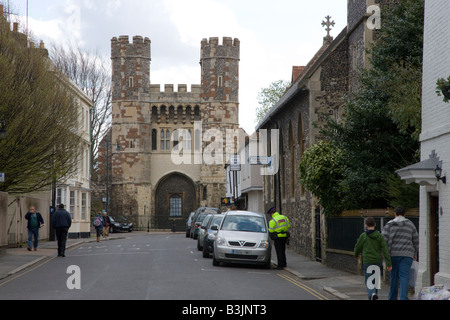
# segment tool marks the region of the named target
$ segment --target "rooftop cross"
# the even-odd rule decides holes
[[[333,39],[334,38],[330,36],[331,27],[334,27],[335,25],[335,20],[331,21],[331,15],[330,17],[329,15],[325,17],[326,21],[322,21],[322,26],[327,28],[324,29],[327,31],[327,35],[328,36],[324,37],[324,43],[329,41],[330,43]]]

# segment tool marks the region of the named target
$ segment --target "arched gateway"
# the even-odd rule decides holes
[[[174,223],[177,231],[185,231],[186,221],[191,211],[195,210],[197,206],[197,201],[195,185],[191,179],[185,175],[180,173],[171,173],[162,178],[158,184],[155,193],[155,213],[154,213],[156,228],[161,229],[172,229]]]

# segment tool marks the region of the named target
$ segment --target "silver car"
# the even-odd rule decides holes
[[[267,268],[270,268],[271,258],[271,244],[269,240],[268,224],[264,214],[246,211],[228,211],[225,215],[220,226],[217,228],[218,230],[214,244],[213,261],[213,265],[216,266],[223,262],[230,262],[251,263],[260,264]]]

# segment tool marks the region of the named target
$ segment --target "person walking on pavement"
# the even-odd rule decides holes
[[[375,230],[376,224],[375,220],[371,217],[367,217],[365,223],[366,231],[361,234],[354,248],[354,256],[357,260],[360,255],[362,255],[362,263],[364,276],[369,300],[378,300],[378,289],[376,286],[378,279],[375,281],[375,285],[372,289],[369,287],[368,280],[372,274],[369,270],[376,268],[381,272],[377,274],[381,275],[383,257],[384,257],[388,271],[392,271],[392,265],[391,260],[384,237],[381,234],[378,230]]]
[[[100,235],[102,232],[104,224],[103,216],[102,215],[100,211],[97,216],[94,218],[93,225],[96,231],[97,241],[98,242],[100,242]]]
[[[390,274],[390,290],[388,298],[390,300],[397,300],[399,294],[401,300],[408,300],[408,295],[410,271],[413,260],[417,260],[417,255],[419,248],[419,238],[417,230],[415,226],[410,220],[405,218],[405,209],[399,206],[395,210],[394,215],[394,219],[388,222],[383,229],[382,234],[388,246],[388,248],[392,262],[392,270]],[[398,286],[398,282],[400,279],[400,289]]]
[[[287,265],[285,250],[287,241],[289,237],[289,233],[288,231],[290,227],[289,219],[285,216],[280,214],[276,211],[276,208],[272,207],[267,212],[272,218],[269,222],[269,231],[271,239],[274,241],[275,250],[277,255],[277,269],[284,269]]]
[[[103,238],[107,238],[109,234],[110,222],[109,216],[108,218],[106,211],[105,213],[104,211],[103,218],[103,227],[102,232]]]
[[[35,211],[35,207],[31,206],[29,210],[25,216],[25,219],[29,221],[27,222],[28,236],[28,243],[27,250],[31,252],[32,245],[35,252],[36,251],[37,251],[39,236],[39,229],[44,226],[44,221],[41,214],[40,213]],[[33,242],[33,238],[34,236],[34,240]]]
[[[59,204],[58,209],[53,215],[51,221],[56,233],[58,248],[58,257],[65,257],[66,241],[67,241],[68,231],[72,223],[72,219],[69,212],[64,209],[64,204]]]

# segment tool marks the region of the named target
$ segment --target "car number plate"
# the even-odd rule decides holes
[[[242,250],[232,250],[232,254],[241,255],[248,255],[252,253],[250,251]]]

